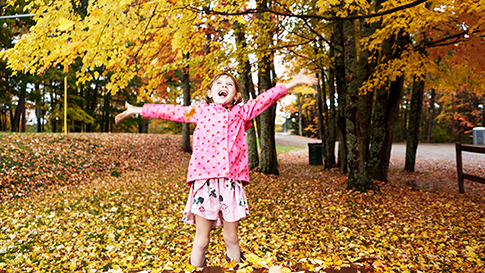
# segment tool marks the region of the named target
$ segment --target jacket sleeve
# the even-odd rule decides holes
[[[184,106],[168,104],[144,104],[142,108],[142,118],[147,119],[152,118],[161,119],[178,122],[192,123],[196,122],[193,116],[188,120],[185,119],[186,115],[185,114],[190,108],[192,106]]]
[[[278,100],[288,94],[285,85],[280,84],[264,92],[259,95],[254,99],[249,101],[243,105],[244,113],[245,113],[244,120],[250,120],[261,114],[262,112],[268,108]]]

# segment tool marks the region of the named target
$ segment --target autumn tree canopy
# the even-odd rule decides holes
[[[16,70],[42,73],[48,68],[60,63],[66,71],[79,57],[84,65],[77,75],[80,84],[100,76],[109,77],[111,81],[106,85],[107,90],[115,92],[126,87],[129,81],[136,77],[143,79],[144,88],[140,90],[140,95],[147,91],[157,90],[164,81],[162,75],[184,65],[183,52],[203,52],[209,45],[212,49],[208,56],[195,56],[190,60],[191,64],[204,65],[205,70],[217,70],[231,65],[231,58],[238,54],[230,40],[232,33],[229,26],[236,21],[248,28],[247,37],[256,38],[254,26],[256,7],[244,1],[109,1],[66,1],[30,1],[24,10],[34,15],[35,25],[16,44],[14,48],[3,53],[9,60],[9,66]],[[437,70],[434,60],[439,56],[450,62],[466,61],[477,75],[483,72],[485,62],[476,60],[484,55],[472,53],[480,52],[483,38],[481,26],[485,25],[483,1],[423,1],[320,1],[280,1],[267,10],[277,19],[278,28],[285,31],[285,37],[281,35],[273,50],[284,49],[294,58],[299,57],[299,63],[313,63],[317,66],[329,66],[328,56],[320,50],[331,46],[330,37],[332,30],[329,26],[330,22],[338,20],[364,20],[368,23],[380,22],[381,27],[368,37],[362,37],[358,44],[360,50],[380,50],[383,41],[401,30],[413,36],[414,42],[400,58],[379,65],[373,74],[362,86],[361,90],[371,90],[378,87],[384,82],[408,71],[418,75],[425,75]],[[421,55],[418,49],[422,47],[433,48],[429,57]],[[101,66],[104,70],[93,75],[86,72]],[[205,71],[199,74],[207,79],[209,73]],[[452,56],[448,56],[450,46],[454,47]],[[7,1],[16,6],[15,1]]]

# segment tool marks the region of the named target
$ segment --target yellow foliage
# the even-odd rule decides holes
[[[222,18],[207,18],[198,12],[185,8],[191,1],[167,1],[161,0],[143,1],[135,5],[130,0],[114,1],[102,0],[88,2],[87,15],[84,19],[72,13],[71,1],[67,0],[55,1],[46,5],[43,0],[33,0],[26,7],[30,13],[35,13],[35,24],[28,35],[23,35],[13,48],[0,53],[2,57],[7,57],[9,68],[41,74],[47,68],[60,64],[64,66],[65,72],[78,56],[83,60],[83,68],[77,73],[78,83],[84,83],[93,79],[89,72],[96,67],[102,67],[112,74],[107,90],[114,93],[123,88],[135,77],[140,77],[151,91],[158,86],[161,74],[188,65],[181,61],[181,56],[172,52],[198,52],[204,50],[206,45],[205,30],[197,25],[209,24],[217,29],[222,23]],[[212,45],[215,52],[220,44],[215,42]],[[209,58],[203,62],[216,61]],[[190,60],[191,64],[200,60]]]
[[[74,26],[74,22],[71,21],[63,17],[62,16],[59,20],[59,24],[58,29],[61,31],[65,31],[69,29],[73,24]]]
[[[299,93],[304,95],[309,94],[315,94],[316,92],[316,90],[312,87],[306,85],[304,86],[298,86],[293,89],[295,90],[292,90],[292,93],[296,94],[300,94]]]

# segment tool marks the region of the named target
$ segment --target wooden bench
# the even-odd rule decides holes
[[[457,142],[455,146],[456,150],[457,173],[458,181],[459,193],[464,193],[464,185],[463,180],[466,179],[476,182],[480,183],[485,184],[485,178],[479,177],[474,175],[468,174],[463,173],[462,164],[462,151],[471,152],[485,154],[485,147],[474,146],[470,145],[463,145]]]

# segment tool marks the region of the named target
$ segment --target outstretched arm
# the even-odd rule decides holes
[[[318,79],[314,76],[306,75],[304,70],[303,70],[293,78],[289,83],[279,84],[265,92],[264,92],[259,95],[254,99],[249,101],[243,106],[245,110],[244,111],[247,115],[244,116],[244,120],[248,121],[254,118],[260,114],[274,103],[279,99],[285,96],[289,93],[296,87],[300,85],[314,85],[318,83]]]
[[[305,70],[303,70],[298,74],[289,82],[284,84],[287,90],[291,92],[291,89],[300,85],[315,85],[318,83],[318,79],[313,75],[307,75],[305,74]]]
[[[130,104],[127,102],[125,102],[125,106],[127,110],[119,114],[115,117],[115,123],[118,124],[125,119],[136,115],[138,114],[142,114],[142,107],[134,106]]]

